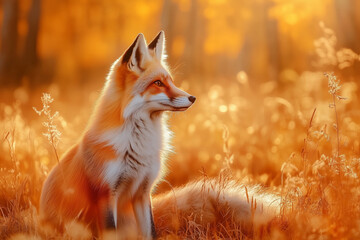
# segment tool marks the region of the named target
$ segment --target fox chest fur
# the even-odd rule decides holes
[[[104,162],[99,161],[96,157],[102,154],[97,154],[87,151],[87,156],[89,172],[93,172],[96,169],[101,178],[102,184],[109,188],[116,195],[132,197],[139,191],[148,192],[155,180],[159,175],[161,167],[161,154],[165,144],[163,134],[169,135],[163,123],[160,113],[157,117],[151,118],[145,115],[139,115],[125,121],[123,125],[105,132],[93,142],[108,148],[114,151],[113,157]],[[87,150],[92,148],[86,148]]]
[[[151,119],[146,116],[144,116],[125,123],[123,126],[113,131],[106,132],[102,137],[111,146],[115,149],[117,157],[111,161],[107,162],[104,166],[103,171],[103,181],[109,185],[111,190],[120,193],[125,191],[135,196],[137,190],[147,192],[159,174],[161,162],[160,161],[160,152],[163,144],[162,137],[161,116],[156,119]],[[142,189],[139,190],[140,185]]]

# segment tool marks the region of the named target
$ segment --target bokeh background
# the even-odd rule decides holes
[[[251,78],[252,85],[269,80],[278,80],[285,69],[291,69],[297,72],[312,69],[315,51],[314,40],[323,35],[319,25],[321,21],[336,32],[337,46],[350,48],[359,53],[360,45],[358,40],[360,29],[360,18],[356,11],[360,8],[358,1],[348,0],[321,0],[317,1],[301,0],[284,1],[280,0],[233,1],[217,0],[181,0],[177,1],[165,0],[145,1],[137,0],[129,2],[117,0],[104,2],[92,0],[70,1],[22,0],[1,0],[1,61],[0,68],[2,85],[15,85],[25,83],[32,87],[41,84],[55,82],[61,86],[69,84],[87,84],[103,76],[110,62],[119,56],[139,32],[143,32],[147,38],[151,38],[161,29],[165,30],[167,38],[167,50],[170,64],[185,76],[201,76],[200,81],[205,81],[210,77],[233,77],[241,70],[245,71]]]
[[[54,99],[54,111],[59,111],[62,122],[62,139],[58,146],[60,154],[73,143],[84,128],[111,64],[132,42],[138,33],[143,32],[149,42],[162,28],[166,34],[168,61],[178,85],[198,97],[197,103],[188,111],[169,118],[175,132],[175,154],[170,156],[170,172],[176,169],[177,175],[170,174],[169,178],[176,178],[180,182],[185,182],[203,168],[210,173],[215,173],[224,158],[222,146],[224,126],[229,130],[229,146],[236,159],[233,164],[239,169],[247,169],[252,173],[277,175],[280,166],[297,147],[304,137],[306,122],[321,100],[326,100],[327,94],[325,90],[327,82],[320,71],[336,71],[345,82],[344,90],[349,98],[345,105],[351,104],[359,95],[357,88],[360,66],[357,53],[360,49],[360,17],[356,10],[360,8],[360,2],[349,0],[285,0],[228,1],[220,0],[91,1],[1,0],[0,11],[1,26],[0,79],[2,105],[17,103],[29,125],[41,121],[31,107],[41,105],[40,98],[42,92],[49,92]],[[329,113],[318,116],[322,120],[331,120],[331,112],[324,106]],[[4,134],[10,131],[3,128]],[[54,162],[50,158],[46,163]]]
[[[0,5],[1,46],[0,57],[0,80],[2,105],[16,103],[24,115],[27,124],[34,126],[41,121],[31,107],[41,105],[40,98],[42,92],[49,92],[55,100],[52,107],[61,114],[62,139],[58,146],[60,155],[73,143],[84,128],[111,64],[132,42],[138,33],[142,32],[150,42],[162,28],[165,32],[168,62],[178,85],[199,99],[189,111],[169,117],[174,132],[174,154],[170,155],[169,168],[171,174],[176,168],[176,173],[167,176],[176,182],[182,183],[197,175],[202,168],[209,173],[215,174],[224,160],[222,135],[225,127],[229,132],[228,144],[236,160],[232,163],[236,169],[246,169],[253,174],[271,174],[273,178],[279,175],[279,167],[294,151],[298,150],[306,132],[306,124],[315,108],[322,104],[324,114],[318,115],[319,121],[331,121],[333,116],[327,105],[326,79],[322,75],[323,71],[336,71],[345,82],[344,90],[349,98],[344,107],[358,98],[357,86],[360,67],[357,54],[360,50],[360,17],[356,10],[360,8],[360,2],[351,0],[321,0],[317,1],[299,0],[245,0],[241,1],[209,0],[102,1],[90,0],[73,1],[19,0],[1,0]],[[50,153],[45,164],[55,164]],[[4,134],[10,131],[3,128]]]
[[[156,0],[111,1],[91,0],[0,0],[0,24],[1,28],[0,47],[0,160],[2,188],[1,205],[6,207],[10,199],[15,199],[20,188],[27,193],[19,201],[26,206],[29,196],[33,205],[37,206],[42,182],[50,170],[57,162],[53,147],[42,133],[47,131],[42,124],[46,119],[36,114],[32,107],[40,109],[42,92],[50,93],[54,100],[51,104],[52,113],[59,112],[59,116],[53,120],[62,136],[56,144],[57,153],[61,156],[77,140],[84,129],[112,62],[120,56],[141,31],[149,43],[161,29],[165,31],[168,62],[177,85],[198,98],[192,108],[183,113],[170,113],[169,124],[174,133],[173,143],[174,151],[168,158],[168,174],[155,191],[159,193],[203,176],[217,176],[222,169],[231,168],[236,178],[241,178],[271,187],[285,185],[285,175],[302,177],[317,173],[319,160],[326,162],[322,156],[344,156],[346,164],[351,162],[353,171],[359,170],[352,161],[360,157],[360,125],[359,94],[360,58],[360,1],[352,0]],[[328,79],[323,72],[333,72],[341,82],[337,94],[347,99],[335,98],[336,114],[332,95],[328,91]],[[299,190],[296,196],[305,196],[304,182],[292,181]],[[314,181],[326,189],[330,182]]]

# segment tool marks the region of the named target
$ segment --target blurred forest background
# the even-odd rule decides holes
[[[122,54],[140,31],[150,41],[161,29],[165,30],[168,60],[178,85],[199,98],[194,107],[185,113],[170,119],[175,133],[174,144],[176,154],[170,157],[170,172],[176,169],[183,170],[169,176],[175,185],[185,183],[194,176],[198,176],[202,168],[211,175],[217,174],[224,159],[222,134],[226,125],[230,133],[226,141],[235,157],[233,167],[257,175],[266,174],[264,182],[280,182],[280,167],[294,151],[299,151],[306,133],[307,123],[314,108],[318,108],[319,115],[315,116],[319,126],[326,132],[333,115],[329,112],[325,78],[321,73],[332,70],[345,82],[342,89],[349,98],[343,108],[348,109],[358,106],[358,78],[360,74],[359,54],[360,48],[360,15],[356,13],[360,6],[360,2],[353,0],[196,0],[110,1],[88,0],[71,1],[55,0],[0,0],[0,19],[1,30],[0,53],[0,75],[1,97],[4,123],[20,112],[24,127],[29,125],[29,141],[39,135],[42,126],[32,107],[39,106],[42,92],[48,92],[55,98],[54,111],[60,111],[59,127],[63,134],[58,149],[60,155],[74,143],[85,126],[112,62]],[[56,162],[45,142],[36,142],[36,148],[45,148],[38,157],[50,169]],[[17,127],[13,124],[4,128],[4,152],[7,147],[5,136],[9,139],[9,131]],[[353,138],[355,152],[360,153],[359,141]],[[189,136],[198,136],[191,141],[187,141]],[[195,158],[196,164],[191,167],[185,163],[193,163]],[[21,147],[17,141],[17,152]],[[360,117],[350,112],[354,118]],[[16,133],[12,138],[15,143]]]
[[[168,170],[165,180],[155,189],[154,195],[198,178],[218,175],[224,169],[231,169],[233,177],[268,187],[275,192],[281,192],[282,206],[291,205],[291,211],[281,213],[290,229],[284,237],[291,235],[290,239],[360,239],[360,178],[360,81],[360,1],[356,0],[118,0],[107,1],[95,0],[0,0],[0,238],[4,239],[14,233],[25,232],[43,235],[37,224],[37,210],[42,183],[56,162],[56,153],[60,156],[76,142],[85,128],[93,107],[103,85],[110,66],[134,40],[138,33],[143,32],[149,43],[161,29],[165,31],[168,59],[176,84],[197,98],[196,103],[184,113],[170,113],[170,128],[175,132],[173,140],[174,153],[169,155]],[[32,107],[41,108],[41,95],[49,92],[55,101],[48,103],[53,114],[57,112],[51,123],[56,125],[56,141],[49,144],[46,125],[50,120],[36,114]],[[198,239],[202,233],[207,240],[209,228],[190,237],[187,227],[182,238]],[[335,72],[331,75],[324,76],[324,72]],[[219,228],[209,234],[217,234]]]
[[[0,0],[1,47],[0,56],[0,86],[26,84],[32,87],[41,84],[56,83],[61,86],[80,85],[99,80],[112,61],[118,57],[140,31],[151,39],[161,29],[165,29],[170,66],[174,66],[185,76],[194,75],[199,76],[198,81],[206,82],[209,76],[233,77],[241,70],[246,72],[251,79],[252,86],[259,82],[279,79],[286,69],[291,69],[298,73],[313,68],[314,42],[322,33],[318,23],[322,21],[329,27],[335,31],[338,38],[338,46],[350,48],[356,52],[360,52],[360,17],[357,12],[360,8],[360,1],[350,0],[218,0],[161,0],[147,1],[143,0],[127,1],[116,0],[112,1],[84,0],[75,1],[45,0]],[[358,65],[353,69],[359,69]]]
[[[176,169],[183,169],[177,174],[168,175],[175,185],[186,182],[194,176],[198,176],[202,168],[211,175],[217,174],[224,159],[222,134],[225,125],[229,130],[228,144],[237,161],[233,162],[234,167],[256,175],[267,174],[266,181],[280,182],[280,166],[294,151],[299,149],[306,133],[307,122],[314,108],[318,106],[317,120],[320,126],[333,118],[331,113],[322,114],[328,110],[327,103],[326,81],[321,72],[332,71],[347,82],[342,89],[350,98],[345,107],[357,106],[358,93],[357,84],[360,73],[359,55],[360,49],[360,15],[356,13],[360,6],[360,2],[353,0],[196,0],[110,1],[88,0],[71,1],[55,0],[0,0],[0,19],[1,33],[0,50],[0,75],[1,97],[4,122],[18,107],[25,125],[29,125],[35,136],[42,131],[38,116],[32,110],[32,106],[39,106],[42,92],[48,92],[55,98],[54,111],[60,111],[59,125],[63,134],[58,149],[60,155],[74,143],[85,126],[111,64],[132,42],[138,33],[143,32],[149,42],[161,29],[165,30],[168,61],[178,85],[199,98],[194,107],[185,113],[170,119],[175,135],[174,142],[176,154],[170,157],[170,172]],[[56,162],[48,148],[39,158],[50,169]],[[195,158],[196,164],[192,167],[183,164],[192,162]],[[46,142],[38,143],[37,148],[47,146]],[[186,140],[190,136],[199,136],[190,142]],[[5,127],[3,135],[9,134],[9,130]]]

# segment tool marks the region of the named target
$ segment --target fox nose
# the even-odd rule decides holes
[[[194,103],[196,99],[196,97],[194,96],[189,96],[188,98],[190,102]]]

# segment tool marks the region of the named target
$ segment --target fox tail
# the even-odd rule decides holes
[[[191,228],[195,226],[196,228],[203,227],[208,228],[214,226],[216,233],[229,224],[234,224],[243,236],[251,236],[257,229],[263,232],[272,225],[279,223],[280,208],[281,198],[275,194],[267,192],[261,187],[256,185],[250,186],[245,185],[233,180],[222,181],[217,179],[206,179],[189,183],[182,187],[176,188],[169,192],[154,197],[152,202],[153,206],[154,218],[158,235],[173,233],[177,234],[181,232],[186,233],[191,232]]]

